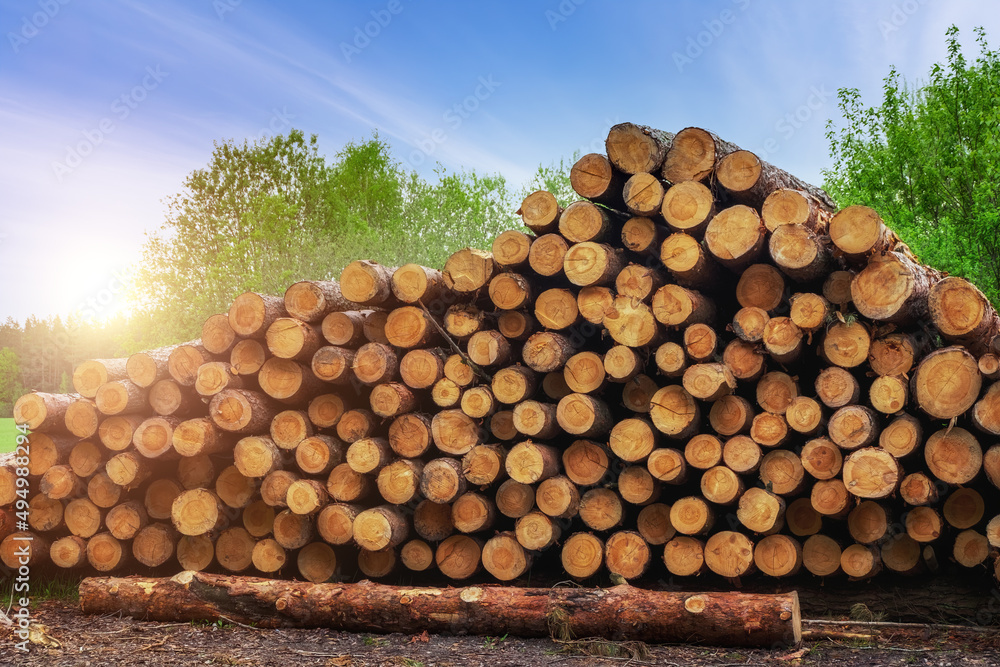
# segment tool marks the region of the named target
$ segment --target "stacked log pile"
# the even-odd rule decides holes
[[[0,558],[13,567],[18,538],[32,536],[32,558],[68,568],[89,566],[101,572],[140,573],[159,566],[298,577],[321,583],[358,569],[365,577],[391,580],[391,573],[436,571],[457,582],[484,571],[499,582],[521,580],[535,564],[558,578],[693,576],[709,571],[732,580],[751,574],[871,577],[881,570],[909,574],[957,566],[996,569],[1000,516],[995,516],[1000,482],[1000,319],[973,285],[922,265],[873,210],[860,205],[838,210],[825,193],[702,129],[688,128],[674,135],[627,123],[610,129],[606,154],[585,155],[572,167],[571,184],[582,199],[562,208],[548,191],[529,194],[519,212],[526,229],[503,232],[487,250],[456,251],[441,270],[411,264],[394,269],[359,259],[335,280],[291,284],[283,297],[246,293],[205,322],[200,340],[118,359],[86,361],[74,371],[75,395],[31,393],[16,402],[15,419],[31,428],[28,456],[0,468]]]

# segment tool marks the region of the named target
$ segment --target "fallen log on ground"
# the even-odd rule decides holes
[[[81,609],[88,614],[122,613],[138,619],[178,622],[227,620],[259,627],[327,627],[345,631],[501,635],[507,633],[525,637],[554,636],[561,638],[600,636],[612,640],[697,643],[743,647],[799,644],[801,637],[801,618],[797,594],[686,593],[653,591],[623,585],[610,588],[522,588],[494,586],[453,588],[408,588],[364,582],[356,584],[316,584],[185,571],[171,578],[109,577],[85,578],[80,585]]]

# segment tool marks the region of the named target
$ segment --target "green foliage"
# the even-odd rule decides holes
[[[578,150],[569,160],[560,159],[559,163],[552,163],[548,166],[540,165],[533,177],[524,190],[521,199],[534,191],[539,190],[545,190],[552,193],[556,198],[559,204],[564,208],[581,197],[572,189],[570,177],[572,167],[582,156]]]
[[[14,403],[24,392],[21,382],[20,361],[19,356],[14,349],[8,347],[0,348],[0,417],[11,417]]]
[[[316,136],[307,139],[296,129],[287,135],[252,144],[217,143],[208,167],[194,172],[184,181],[184,191],[169,200],[167,219],[157,234],[149,235],[129,295],[136,314],[120,344],[129,352],[196,337],[204,320],[213,313],[227,312],[232,299],[245,290],[281,295],[290,283],[305,279],[335,279],[346,264],[357,259],[371,259],[392,267],[411,262],[439,268],[453,251],[470,246],[488,249],[495,235],[514,224],[514,205],[503,177],[464,172],[450,175],[439,167],[434,184],[404,170],[378,135],[362,143],[348,143],[330,164],[318,153]]]
[[[17,436],[23,433],[18,430],[13,418],[0,418],[0,454],[8,452],[14,451],[17,443]]]
[[[1000,304],[1000,101],[1000,51],[990,50],[982,27],[975,31],[981,55],[970,65],[961,51],[955,26],[947,30],[948,63],[933,65],[928,81],[918,86],[907,85],[893,68],[884,80],[882,105],[866,108],[857,89],[840,89],[838,95],[845,126],[837,130],[831,121],[826,128],[834,164],[825,174],[825,187],[841,206],[864,204],[874,208],[924,262],[972,281],[996,304]]]

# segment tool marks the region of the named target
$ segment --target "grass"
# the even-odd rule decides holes
[[[0,418],[0,453],[6,453],[14,450],[16,443],[16,436],[22,433],[16,429],[14,418]]]
[[[29,583],[30,589],[27,593],[33,607],[40,602],[50,600],[59,600],[67,602],[79,602],[79,584],[84,576],[65,573],[58,573],[54,575],[42,576],[33,574]],[[4,583],[0,595],[0,610],[5,610],[12,605],[11,595],[14,581],[10,580]],[[23,592],[15,594],[15,598],[22,596]]]

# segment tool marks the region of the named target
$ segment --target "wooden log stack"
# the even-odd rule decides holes
[[[295,282],[282,297],[249,293],[206,321],[199,340],[122,359],[86,361],[74,374],[75,395],[27,394],[16,403],[15,419],[32,429],[27,465],[0,467],[0,558],[13,567],[15,513],[25,509],[36,560],[124,575],[157,567],[300,578],[316,583],[355,577],[394,581],[393,574],[437,571],[449,580],[522,581],[529,572],[586,581],[714,574],[734,582],[756,571],[773,578],[803,573],[864,579],[882,572],[915,574],[956,567],[998,571],[1000,466],[1000,319],[975,286],[920,264],[873,210],[859,205],[839,210],[824,192],[697,127],[673,135],[626,123],[610,129],[606,155],[585,155],[573,168],[570,181],[581,199],[563,208],[549,192],[532,192],[518,211],[525,227],[503,232],[488,250],[458,250],[441,269],[353,261],[336,280]],[[16,467],[26,468],[30,491],[18,494]]]

